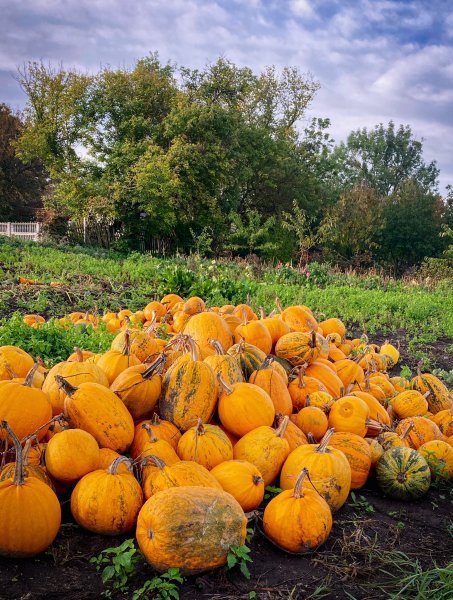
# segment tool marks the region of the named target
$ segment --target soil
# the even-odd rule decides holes
[[[371,600],[387,598],[398,590],[398,584],[389,583],[391,577],[385,570],[401,580],[401,573],[397,567],[398,553],[405,553],[403,559],[413,565],[417,561],[425,568],[447,565],[453,555],[453,540],[451,529],[453,510],[453,493],[451,489],[433,489],[420,501],[408,503],[398,502],[383,497],[371,477],[366,487],[356,491],[356,500],[361,501],[360,507],[351,505],[351,500],[335,514],[333,530],[326,543],[316,553],[302,556],[290,555],[277,548],[263,536],[259,522],[255,520],[255,532],[250,542],[252,561],[250,565],[251,579],[245,579],[237,569],[229,571],[223,568],[188,578],[181,589],[181,598],[249,598],[252,591],[261,599],[285,598],[302,599],[314,598],[343,599],[349,597]],[[95,535],[81,529],[72,521],[67,500],[63,505],[64,521],[61,531],[51,548],[37,558],[16,560],[0,558],[0,599],[49,600],[53,599],[84,600],[100,598],[104,588],[99,574],[89,560],[106,548],[120,544],[124,538],[109,538]],[[142,563],[130,581],[129,593],[112,594],[114,598],[132,598],[132,591],[141,587],[145,581],[156,575],[146,563]]]

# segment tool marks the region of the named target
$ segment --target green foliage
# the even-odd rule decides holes
[[[266,500],[271,499],[276,496],[280,494],[283,490],[279,487],[275,486],[266,486],[265,491],[264,499]]]
[[[366,513],[374,513],[375,509],[368,501],[363,495],[358,495],[352,490],[350,494],[350,499],[348,503],[351,507],[359,512]]]
[[[108,589],[102,594],[108,597],[111,597],[111,590],[125,593],[129,589],[129,578],[134,575],[138,564],[142,558],[136,547],[133,539],[127,539],[120,545],[116,547],[111,547],[104,550],[96,557],[91,557],[90,562],[96,566],[97,571],[103,570],[101,574],[104,585],[109,585],[112,590]]]
[[[165,572],[146,581],[142,587],[134,591],[132,596],[132,600],[145,600],[149,599],[162,600],[179,600],[179,586],[184,582],[184,578],[182,577],[178,568],[170,568]]]
[[[239,569],[242,574],[246,579],[250,579],[251,575],[247,563],[254,562],[250,555],[250,549],[245,545],[241,546],[231,546],[228,553],[227,557],[227,561],[226,568],[229,570],[239,567]]]

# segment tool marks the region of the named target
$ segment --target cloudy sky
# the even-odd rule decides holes
[[[438,160],[441,171],[440,191],[444,193],[445,185],[453,182],[453,0],[0,0],[0,100],[19,110],[26,100],[13,76],[17,66],[31,59],[58,62],[86,71],[96,71],[101,65],[130,66],[138,58],[157,50],[162,60],[193,67],[202,66],[222,55],[241,65],[247,65],[257,70],[267,65],[294,65],[312,74],[321,84],[308,116],[331,117],[331,133],[337,141],[343,140],[351,130],[393,120],[397,123],[410,124],[416,137],[424,140],[425,160]]]

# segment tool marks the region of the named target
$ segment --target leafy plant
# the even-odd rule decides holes
[[[283,491],[280,487],[272,486],[268,486],[265,488],[265,492],[264,499],[266,500],[278,495],[279,494]]]
[[[375,509],[368,501],[363,495],[356,495],[356,493],[352,491],[350,494],[350,499],[348,503],[351,507],[361,512],[368,513],[374,513]]]
[[[150,598],[157,600],[179,600],[179,586],[184,582],[184,578],[182,577],[178,568],[170,568],[165,572],[146,581],[142,587],[134,591],[132,596],[132,600],[146,600]]]
[[[133,539],[127,539],[120,545],[116,547],[111,547],[104,550],[96,557],[90,558],[90,563],[95,564],[97,572],[102,569],[101,577],[104,584],[108,584],[114,591],[127,592],[129,585],[129,578],[135,573],[137,565],[141,560],[141,555],[135,546]],[[111,590],[105,590],[104,595],[111,596]]]
[[[228,553],[227,558],[227,569],[230,570],[236,567],[239,567],[241,573],[246,579],[250,579],[251,575],[247,563],[254,562],[250,555],[251,550],[245,545],[240,546],[231,546]]]

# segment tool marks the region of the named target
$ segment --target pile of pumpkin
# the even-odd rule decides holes
[[[114,321],[118,331],[108,352],[98,355],[78,349],[65,361],[47,369],[18,347],[0,346],[0,555],[29,557],[46,549],[58,533],[61,517],[58,497],[70,495],[71,512],[78,525],[104,536],[121,534],[136,526],[136,538],[147,561],[160,572],[175,566],[188,575],[225,564],[230,546],[244,544],[248,517],[262,515],[262,532],[285,551],[300,553],[317,549],[327,538],[332,528],[332,514],[343,506],[351,489],[363,487],[372,469],[383,492],[394,499],[409,500],[420,498],[430,487],[431,474],[447,479],[453,476],[453,416],[451,396],[442,382],[431,374],[418,374],[411,382],[386,373],[399,359],[398,349],[387,342],[379,348],[365,337],[348,340],[344,324],[334,317],[318,323],[307,306],[280,307],[275,314],[259,316],[247,305],[207,308],[201,298],[183,299],[173,293],[135,313],[109,314],[106,323]],[[266,486],[274,483],[283,489],[261,510]],[[155,335],[164,322],[167,340]],[[66,317],[76,322],[86,318],[79,315]]]

